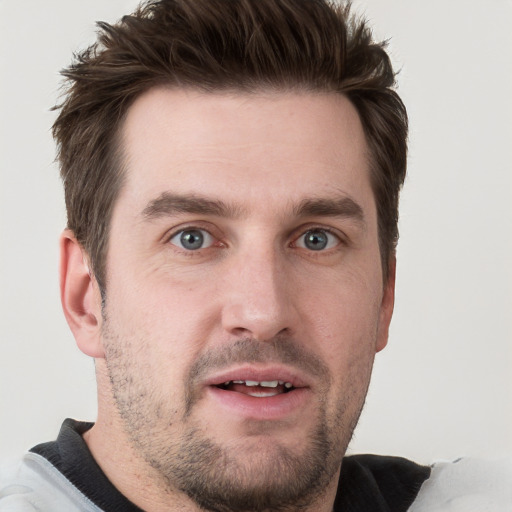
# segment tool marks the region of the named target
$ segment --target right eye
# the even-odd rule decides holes
[[[215,240],[212,235],[203,229],[192,228],[194,229],[185,229],[180,231],[174,235],[172,237],[169,241],[174,245],[182,249],[189,251],[194,251],[212,246],[214,244]]]

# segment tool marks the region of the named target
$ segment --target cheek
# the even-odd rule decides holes
[[[343,279],[337,282],[337,292],[332,294],[330,300],[311,300],[315,307],[309,320],[316,324],[316,345],[323,359],[330,367],[332,379],[330,408],[337,410],[349,409],[351,413],[347,417],[356,417],[362,405],[369,381],[376,349],[381,295],[382,291],[379,286],[371,285],[372,281],[363,279],[354,274],[351,278]]]
[[[141,330],[157,344],[162,342],[170,351],[176,343],[180,345],[184,344],[193,349],[209,330],[213,328],[216,316],[215,293],[207,277],[199,282],[195,276],[191,279],[182,274],[178,280],[175,273],[156,270],[147,269],[142,273],[129,279],[119,275],[111,281],[116,283],[115,289],[109,290],[107,300],[115,306],[116,315],[124,321],[125,325],[131,326],[130,331]]]
[[[115,308],[107,306],[107,317],[103,334],[108,370],[114,385],[113,389],[118,407],[127,415],[130,423],[135,423],[150,418],[171,418],[183,408],[183,391],[181,386],[176,384],[182,382],[184,371],[183,364],[187,357],[186,345],[181,345],[163,329],[155,327],[150,317],[126,316]]]
[[[323,286],[314,288],[310,287],[314,292],[310,294],[307,300],[307,308],[303,308],[308,322],[316,326],[316,333],[319,340],[331,357],[336,354],[343,355],[345,360],[348,355],[363,352],[375,342],[379,318],[382,290],[379,281],[373,277],[372,273],[365,274],[361,272],[346,272],[329,281],[324,281]]]
[[[328,408],[333,411],[331,417],[335,417],[348,431],[354,428],[364,402],[370,379],[376,350],[378,318],[378,309],[371,303],[357,304],[346,305],[338,311],[335,330],[331,329],[329,334],[325,336],[322,349],[324,359],[330,367],[332,379]],[[351,421],[350,425],[345,422]]]

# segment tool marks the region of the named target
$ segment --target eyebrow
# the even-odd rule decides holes
[[[149,202],[142,212],[143,217],[148,220],[156,219],[167,216],[171,216],[184,213],[211,215],[228,218],[233,218],[241,216],[241,210],[235,206],[231,205],[219,200],[215,200],[206,198],[192,194],[175,194],[168,192],[164,192],[157,198]]]
[[[168,192],[164,192],[157,198],[149,202],[142,212],[142,216],[147,220],[154,220],[160,218],[184,213],[206,215],[210,215],[227,218],[238,218],[243,215],[244,209],[235,205],[226,203],[224,201],[202,197],[194,194],[175,194]],[[362,207],[352,199],[346,196],[331,198],[310,198],[302,200],[293,210],[295,217],[339,217],[353,219],[364,224],[365,220]]]
[[[352,199],[346,196],[336,198],[329,198],[307,199],[300,202],[294,210],[296,215],[302,217],[312,216],[329,217],[340,217],[353,219],[363,224],[365,223],[364,213],[362,207]]]

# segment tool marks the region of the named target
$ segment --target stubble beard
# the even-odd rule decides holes
[[[313,503],[325,490],[340,466],[331,452],[332,448],[325,425],[322,424],[304,443],[306,447],[302,453],[296,454],[291,450],[278,445],[265,446],[260,442],[258,447],[254,444],[247,450],[231,450],[216,444],[199,431],[191,430],[184,436],[178,453],[179,463],[175,459],[161,468],[167,472],[172,465],[172,483],[204,509],[213,512],[255,512],[272,511],[279,512],[303,510]]]
[[[317,360],[315,371],[323,374],[327,389],[319,401],[320,407],[316,424],[305,440],[303,449],[299,453],[270,440],[265,446],[248,438],[245,446],[222,446],[208,437],[208,426],[191,420],[197,398],[186,395],[185,412],[180,415],[158,398],[134,362],[133,352],[107,328],[104,333],[107,366],[115,402],[126,432],[135,450],[157,473],[170,496],[177,491],[182,492],[203,509],[212,512],[288,512],[307,509],[323,494],[336,475],[360,414],[347,424],[346,404],[350,398],[338,404],[335,414],[327,417],[327,393],[329,378],[328,368]],[[213,357],[215,366],[220,366],[222,361],[267,362],[271,360],[310,366],[316,357],[300,352],[291,340],[277,340],[272,344],[262,344],[253,340],[241,340]],[[213,363],[210,355],[201,358],[191,369],[189,380],[193,381]],[[169,432],[171,425],[180,422],[187,427],[171,438]]]

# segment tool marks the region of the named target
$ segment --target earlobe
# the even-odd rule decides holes
[[[72,331],[78,346],[85,354],[95,358],[105,357],[101,341],[101,298],[96,281],[89,268],[85,253],[71,231],[66,229],[62,234],[60,240],[60,287],[61,301],[65,317]]]
[[[395,287],[396,271],[396,257],[392,256],[389,261],[387,281],[384,284],[383,295],[381,304],[377,339],[376,352],[378,352],[385,348],[388,342],[389,328],[394,308]]]

